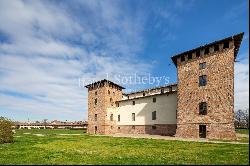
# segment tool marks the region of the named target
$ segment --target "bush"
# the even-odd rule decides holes
[[[8,143],[13,142],[13,138],[12,125],[13,123],[9,120],[3,117],[0,117],[0,144],[4,143]]]

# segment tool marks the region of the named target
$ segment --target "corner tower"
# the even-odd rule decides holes
[[[109,122],[107,118],[107,108],[111,107],[115,107],[115,102],[122,99],[122,89],[125,89],[124,88],[110,81],[104,79],[100,81],[84,86],[89,89],[88,90],[88,127],[87,132],[90,134],[105,134],[109,133],[110,127]]]
[[[199,47],[172,57],[173,62],[177,66],[178,80],[178,90],[177,95],[178,99],[177,110],[177,129],[176,136],[180,137],[199,138],[231,139],[235,139],[235,130],[233,121],[234,117],[234,63],[244,34],[242,33],[236,35]]]

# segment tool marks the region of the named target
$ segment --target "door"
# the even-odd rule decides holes
[[[97,126],[95,126],[95,130],[94,133],[97,134]]]
[[[199,125],[199,137],[202,138],[206,138],[206,125]]]

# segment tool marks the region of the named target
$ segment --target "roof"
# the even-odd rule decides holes
[[[116,101],[116,103],[122,102],[126,101],[139,99],[144,98],[155,96],[158,96],[172,94],[177,93],[176,89],[175,91],[171,91],[162,93],[158,93],[150,95],[144,96],[140,96],[132,98],[120,100]]]
[[[235,44],[234,53],[235,59],[238,53],[239,49],[244,33],[245,32],[241,32],[241,33],[225,38],[224,39],[215,41],[211,43],[207,44],[201,46],[190,50],[176,55],[172,57],[171,58],[175,65],[176,67],[177,63],[177,58],[181,57],[183,55],[198,51],[198,50],[218,44],[226,41],[234,40],[234,46]]]
[[[92,87],[101,83],[106,83],[106,82],[110,84],[118,87],[122,89],[126,89],[125,88],[111,81],[104,79],[99,81],[86,85],[85,87],[87,88]]]
[[[168,87],[177,86],[177,83],[171,83],[173,84],[168,84],[163,86],[155,87],[148,89],[146,89],[134,92],[123,94],[127,96],[128,95],[134,94],[138,93],[145,92],[157,89],[165,88]]]

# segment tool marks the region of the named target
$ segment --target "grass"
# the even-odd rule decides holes
[[[72,164],[247,164],[249,163],[249,145],[231,144],[220,144],[210,143],[192,142],[170,141],[162,140],[144,139],[122,138],[116,138],[104,136],[93,136],[85,134],[81,131],[77,130],[17,130],[15,137],[15,142],[12,144],[4,144],[0,145],[0,164]],[[80,134],[82,135],[57,135],[60,134]],[[45,136],[37,136],[32,134],[45,134]],[[23,134],[25,133],[32,133],[30,134]]]
[[[236,129],[236,133],[243,134],[248,134],[249,136],[249,129]]]

